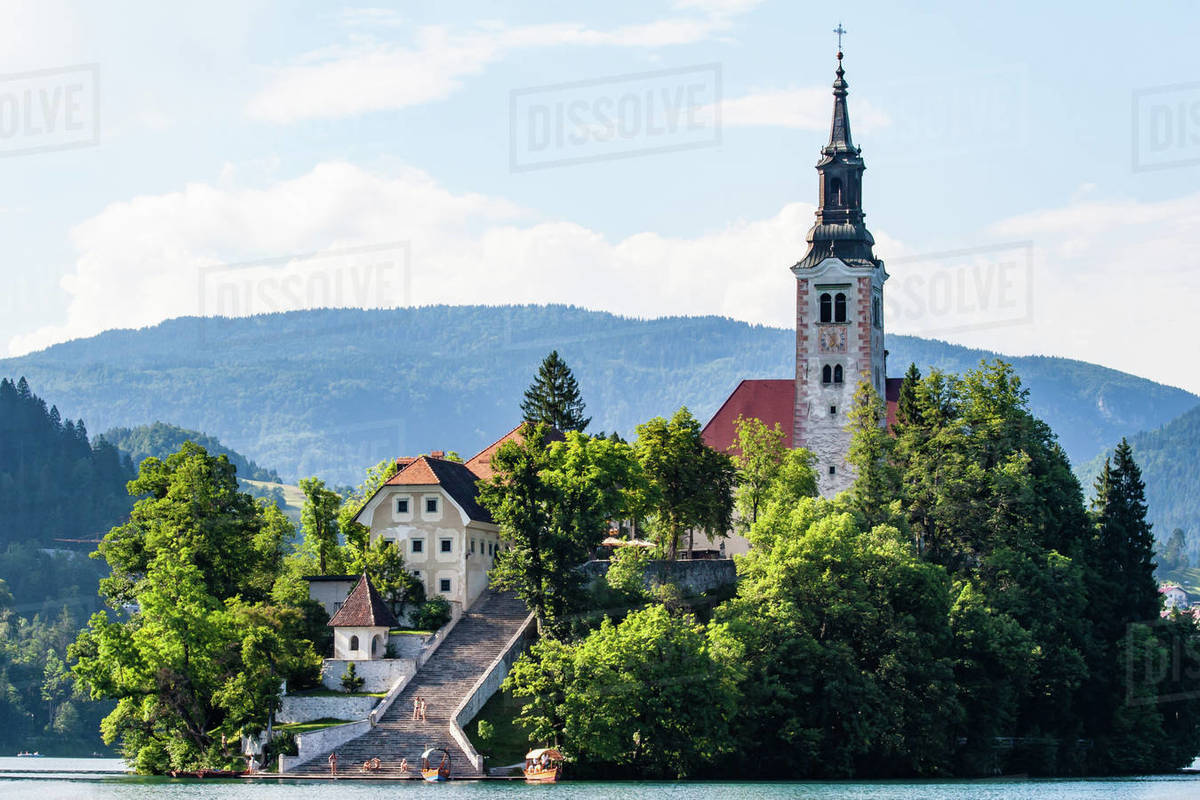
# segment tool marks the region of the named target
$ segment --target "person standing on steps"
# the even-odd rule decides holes
[[[330,767],[330,774],[336,776],[337,772],[338,757],[336,751],[332,751],[328,759]]]
[[[413,705],[412,720],[415,721],[419,719],[420,711],[420,705],[421,701],[419,696],[414,696]]]
[[[427,721],[427,703],[424,698],[421,698],[419,702],[420,702],[420,719],[423,723]]]

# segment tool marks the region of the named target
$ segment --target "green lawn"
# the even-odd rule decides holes
[[[391,629],[389,632],[389,636],[396,635],[404,635],[427,636],[431,635],[435,632],[424,630],[398,629]]]
[[[1200,595],[1200,568],[1187,568],[1165,572],[1161,570],[1156,575],[1160,581],[1176,583],[1190,594]]]
[[[351,721],[331,718],[321,718],[310,722],[300,723],[293,723],[276,726],[278,730],[286,731],[296,734],[300,734],[322,729],[338,725],[345,724]]]
[[[525,754],[530,748],[528,737],[523,729],[514,724],[514,720],[520,710],[520,704],[509,692],[496,692],[473,720],[465,726],[465,732],[476,750],[485,756],[489,767],[511,764],[523,761]],[[478,724],[479,720],[486,720],[494,726],[495,732],[493,738],[486,742],[482,741],[478,734]]]

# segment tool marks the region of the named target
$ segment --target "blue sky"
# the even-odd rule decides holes
[[[1194,48],[1200,14],[1192,3],[1162,3],[1148,14],[1117,3],[971,5],[847,3],[840,18],[820,6],[772,0],[685,0],[657,3],[404,3],[382,6],[256,2],[192,4],[5,2],[0,37],[0,219],[7,298],[0,301],[0,351],[19,353],[78,336],[199,312],[239,313],[331,304],[374,306],[434,302],[564,302],[642,316],[709,313],[790,326],[795,288],[787,267],[803,256],[803,237],[812,219],[817,151],[827,136],[836,24],[843,22],[854,137],[867,162],[865,210],[890,274],[888,328],[1019,354],[1045,353],[1086,359],[1200,392],[1192,320],[1200,293],[1200,72]],[[83,142],[34,124],[12,125],[12,113],[55,115],[80,96],[71,113]],[[600,109],[627,101],[620,142],[599,135]],[[264,289],[290,274],[308,289],[293,295]],[[383,251],[399,267],[390,279],[369,272]],[[662,130],[671,110],[688,119],[686,132]],[[567,124],[553,115],[574,101],[584,117]],[[563,136],[581,131],[594,137],[584,146],[562,145]]]

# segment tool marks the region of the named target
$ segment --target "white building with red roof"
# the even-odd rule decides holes
[[[423,581],[427,596],[441,595],[464,610],[469,608],[487,587],[488,573],[502,546],[499,527],[478,501],[478,482],[492,478],[491,458],[504,442],[522,440],[519,426],[464,463],[449,459],[440,451],[415,458],[398,459],[400,469],[365,504],[354,520],[369,529],[370,542],[388,541],[400,548],[409,571]],[[553,432],[552,437],[561,439],[561,434]]]

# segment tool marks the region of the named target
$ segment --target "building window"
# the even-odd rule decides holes
[[[405,514],[409,513],[409,498],[397,498],[396,503],[396,514]]]
[[[874,369],[874,380],[877,390],[882,390],[880,378],[880,370],[877,366]]]
[[[379,636],[375,635],[372,639],[371,648],[371,654],[373,657],[378,655],[380,647],[381,640]]]
[[[834,322],[847,322],[846,299],[845,294],[838,292],[834,299]]]
[[[423,547],[423,539],[413,539],[411,543],[412,545],[412,552],[415,554],[424,552]]]
[[[833,370],[833,384],[842,384],[844,381],[843,367],[840,365],[836,365]]]
[[[820,322],[825,323],[832,321],[832,299],[830,293],[822,293],[819,298],[820,314]]]
[[[822,384],[828,384],[832,383],[832,368],[829,364],[822,367]]]
[[[335,613],[342,608],[344,601],[334,601],[333,605]]]
[[[839,206],[843,205],[842,198],[842,183],[840,179],[835,177],[830,180],[829,200],[832,205]]]
[[[451,590],[451,579],[447,578],[442,578],[439,582],[439,591],[443,593],[449,593]]]
[[[833,477],[836,473],[836,467],[832,465],[828,467],[828,474]]]
[[[442,538],[440,541],[440,551],[443,553],[448,553],[452,552],[452,539],[448,538]]]
[[[837,412],[837,406],[835,405],[831,405],[830,408],[829,412],[831,416],[835,416]]]
[[[436,513],[438,510],[438,499],[435,497],[431,497],[425,499],[425,511],[428,513]]]
[[[394,538],[384,537],[383,542],[388,546],[395,546],[396,542]]]
[[[414,577],[418,578],[418,580],[421,576],[421,571],[419,570],[414,570],[412,573]]]
[[[473,537],[470,541],[470,551],[473,555],[476,551],[476,541]]]
[[[877,296],[873,298],[872,305],[872,319],[874,327],[878,328],[882,328],[881,303],[880,298]]]
[[[356,635],[350,637],[349,644],[349,650],[353,651],[357,651],[359,648],[359,639]]]

